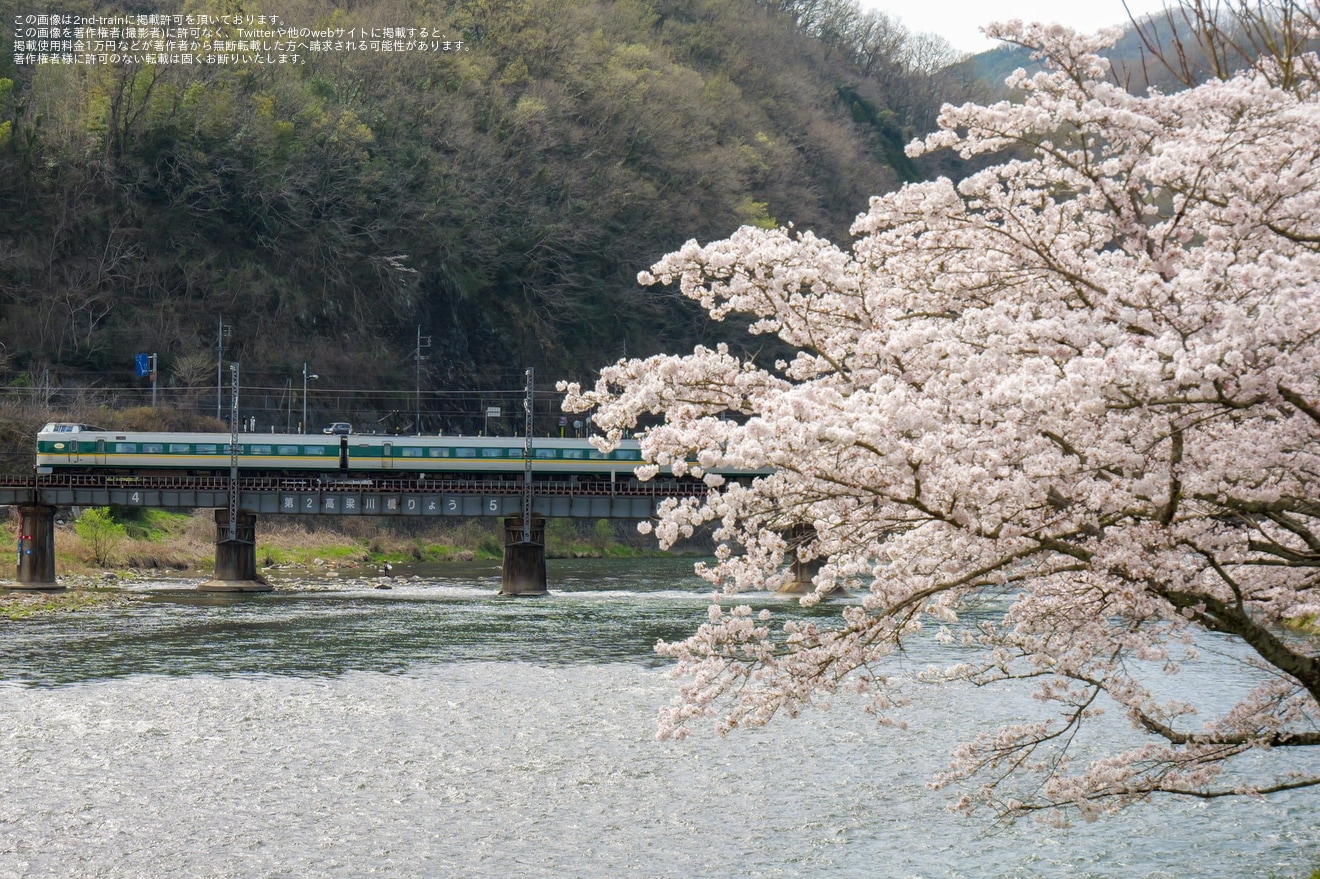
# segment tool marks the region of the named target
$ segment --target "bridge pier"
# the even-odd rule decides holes
[[[823,565],[823,559],[794,559],[790,567],[792,578],[778,591],[788,594],[804,594],[814,591],[815,587],[813,579]]]
[[[19,505],[20,520],[17,565],[17,580],[21,589],[44,590],[62,589],[56,581],[55,566],[55,507],[44,505]]]
[[[256,514],[239,511],[235,532],[235,539],[229,540],[229,509],[215,509],[216,535],[215,573],[213,579],[198,586],[200,591],[227,592],[247,592],[270,591],[272,587],[258,575],[256,565],[255,536]]]
[[[530,541],[523,541],[523,520],[521,516],[504,517],[504,544],[500,595],[517,596],[536,596],[548,594],[545,560],[545,517],[533,516],[530,531]]]
[[[824,564],[824,560],[819,558],[801,558],[797,553],[797,548],[815,539],[817,534],[814,526],[807,524],[800,524],[792,527],[785,536],[793,559],[790,566],[791,579],[777,591],[783,594],[806,594],[815,590],[813,580]],[[825,594],[829,596],[845,595],[845,590],[838,587]]]

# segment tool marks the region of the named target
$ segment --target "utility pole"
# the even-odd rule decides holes
[[[308,382],[309,378],[313,380],[319,379],[319,375],[315,374],[309,374],[307,370],[307,363],[304,361],[302,370],[303,384],[302,411],[302,421],[300,427],[300,433],[305,435],[307,423],[307,402]]]
[[[151,404],[154,409],[157,404],[157,354],[140,353],[135,356],[136,374],[140,377],[144,376],[148,377],[151,384],[152,392]]]
[[[225,323],[222,316],[219,323],[217,338],[217,400],[216,419],[222,419],[222,365],[224,349],[232,331],[232,326]]]
[[[239,455],[238,431],[239,391],[239,364],[235,362],[230,364],[231,374],[231,433],[230,456],[230,479],[228,541],[236,541],[237,529],[239,484],[238,479]]]
[[[414,423],[415,433],[420,436],[422,432],[421,428],[420,411],[421,406],[420,393],[420,375],[422,360],[430,359],[422,355],[422,349],[431,347],[431,337],[421,335],[421,325],[417,326],[416,346],[414,351],[415,369],[415,419]]]
[[[525,410],[524,480],[522,528],[523,530],[522,539],[524,543],[531,543],[532,511],[533,502],[532,489],[534,385],[534,368],[528,367],[525,373],[526,380],[524,406]]]

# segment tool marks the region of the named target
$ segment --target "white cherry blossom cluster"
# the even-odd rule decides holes
[[[939,131],[908,148],[913,155],[944,148],[969,156],[1012,149],[1012,157],[960,181],[920,182],[874,200],[855,224],[851,250],[791,229],[741,229],[722,242],[687,244],[638,276],[641,284],[673,284],[715,316],[751,315],[753,333],[774,334],[797,352],[790,360],[763,364],[721,348],[614,363],[591,389],[566,385],[568,409],[590,412],[608,444],[657,414],[664,422],[640,434],[648,477],[663,467],[708,480],[706,498],[666,504],[654,529],[664,546],[712,522],[721,548],[703,575],[725,592],[775,587],[791,560],[822,559],[816,597],[840,585],[863,594],[834,627],[753,619],[747,608],[718,613],[687,641],[659,645],[685,679],[679,701],[661,717],[664,736],[709,715],[725,730],[797,712],[847,685],[867,693],[887,723],[903,705],[902,685],[885,658],[930,627],[964,659],[921,680],[1032,680],[1045,711],[960,746],[940,783],[968,788],[961,807],[989,806],[1003,815],[1095,815],[1163,793],[1209,797],[1320,785],[1320,777],[1286,768],[1224,781],[1225,764],[1243,753],[1320,747],[1320,660],[1315,642],[1285,625],[1320,613],[1320,94],[1307,79],[1282,89],[1266,66],[1172,94],[1133,95],[1106,79],[1107,63],[1094,53],[1115,36],[1009,23],[995,34],[1037,48],[1046,70],[1012,77],[1018,101],[944,108]],[[1226,709],[1196,695],[1167,699],[1158,680],[1192,662],[1205,631],[1234,638],[1260,684]],[[1150,740],[1132,749],[1073,753],[1089,717],[1117,711]],[[1008,608],[991,622],[963,623],[960,613],[989,604]],[[774,471],[747,484],[708,471]]]

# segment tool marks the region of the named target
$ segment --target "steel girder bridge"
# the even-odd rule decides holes
[[[295,515],[442,517],[500,517],[505,522],[505,594],[544,594],[544,520],[551,517],[640,519],[652,517],[663,499],[705,496],[705,486],[695,482],[590,481],[573,479],[528,482],[510,479],[429,479],[377,478],[327,479],[207,476],[133,476],[66,474],[0,475],[0,504],[16,506],[20,513],[18,572],[19,589],[56,589],[54,530],[57,508],[108,506],[174,509],[216,509],[216,577],[199,588],[217,591],[257,591],[269,588],[256,572],[255,527],[257,515]],[[523,526],[530,493],[531,522]],[[532,570],[509,571],[511,565]],[[524,551],[537,546],[541,552]]]

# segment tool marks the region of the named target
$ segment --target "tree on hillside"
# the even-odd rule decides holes
[[[590,410],[611,441],[651,414],[664,417],[641,438],[650,473],[665,465],[706,478],[707,498],[665,504],[656,528],[665,545],[713,521],[720,551],[703,575],[727,592],[778,586],[791,558],[822,562],[809,603],[837,586],[862,592],[836,627],[712,607],[710,622],[684,642],[658,646],[687,676],[679,701],[662,715],[662,734],[681,735],[692,720],[718,715],[721,730],[764,723],[847,686],[868,693],[882,719],[897,723],[907,681],[893,655],[931,626],[965,659],[916,680],[1030,683],[1046,711],[961,744],[938,783],[966,786],[962,809],[989,808],[1000,816],[1091,817],[1162,793],[1207,798],[1320,786],[1320,776],[1285,755],[1320,749],[1320,650],[1286,623],[1320,615],[1320,94],[1315,80],[1266,56],[1250,69],[1173,94],[1132,95],[1113,83],[1099,52],[1118,32],[1087,38],[1056,27],[1010,25],[994,35],[1033,47],[1046,69],[1012,79],[1021,102],[944,109],[940,130],[908,148],[913,155],[951,148],[968,158],[1008,150],[1014,157],[961,181],[927,181],[872,200],[849,251],[802,231],[743,228],[723,242],[686,245],[639,276],[642,284],[674,283],[716,317],[751,314],[753,332],[776,335],[797,354],[769,365],[734,357],[725,348],[620,362],[603,370],[594,390],[567,385],[569,409]],[[1229,642],[1255,684],[1241,698],[1169,699],[1163,677]],[[1145,740],[1097,754],[1092,719],[1103,711],[1124,715]],[[714,468],[774,469],[747,487],[707,472]]]

